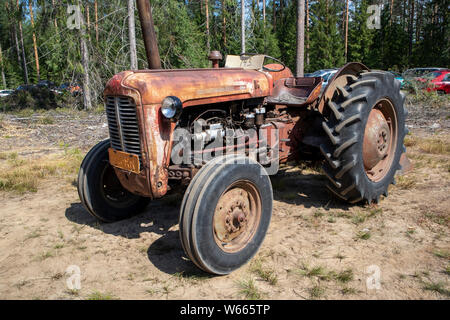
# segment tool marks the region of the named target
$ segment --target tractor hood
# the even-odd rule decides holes
[[[263,97],[270,95],[273,84],[273,78],[271,74],[254,70],[247,70],[239,68],[222,68],[218,69],[194,69],[126,71],[117,74],[108,82],[104,91],[104,95],[128,95],[133,97],[143,105],[156,105],[161,104],[163,99],[168,96],[177,96],[183,103],[183,107],[194,105],[205,104],[233,100]]]

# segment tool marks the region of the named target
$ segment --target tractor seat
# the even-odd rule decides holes
[[[266,102],[270,104],[274,104],[294,106],[303,106],[311,103],[319,97],[321,86],[323,81],[321,77],[292,77],[290,78],[280,79],[275,82],[272,95],[267,98]]]

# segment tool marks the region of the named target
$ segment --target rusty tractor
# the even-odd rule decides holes
[[[78,177],[78,188],[80,199],[88,211],[100,220],[108,222],[120,220],[141,212],[152,199],[160,198],[181,186],[187,186],[180,208],[179,229],[182,246],[186,254],[200,269],[215,274],[227,274],[249,261],[261,245],[270,222],[272,211],[272,187],[268,174],[275,174],[279,163],[322,157],[323,171],[327,179],[326,188],[339,199],[352,203],[365,202],[378,202],[381,195],[387,196],[389,185],[394,182],[396,172],[408,164],[403,143],[406,132],[405,121],[404,94],[400,92],[400,84],[391,73],[371,70],[359,63],[348,63],[340,69],[321,94],[322,78],[294,77],[289,69],[281,63],[264,64],[265,55],[228,56],[224,68],[217,67],[221,55],[216,52],[211,55],[215,68],[201,69],[126,71],[116,75],[107,83],[104,94],[110,138],[93,147],[83,160]]]
[[[204,271],[220,275],[227,274],[247,263],[261,246],[271,219],[273,195],[269,174],[276,174],[280,163],[309,159],[323,160],[323,171],[327,179],[325,186],[336,197],[349,203],[378,202],[381,195],[388,196],[388,186],[394,182],[397,171],[411,169],[403,142],[406,133],[405,122],[404,94],[400,92],[400,83],[391,73],[371,70],[360,63],[348,63],[339,70],[323,89],[321,78],[296,77],[281,61],[264,55],[227,55],[224,67],[218,68],[222,55],[216,51],[211,52],[212,68],[198,69],[162,70],[148,1],[137,1],[150,70],[124,71],[112,77],[105,87],[104,98],[110,138],[92,147],[82,162],[78,177],[78,192],[82,203],[92,215],[105,222],[117,221],[142,212],[151,200],[160,198],[181,188],[185,193],[180,207],[179,230],[182,247],[191,261]],[[266,64],[268,57],[273,63]]]

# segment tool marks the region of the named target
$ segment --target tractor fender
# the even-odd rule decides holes
[[[341,84],[343,79],[346,84],[346,79],[340,76],[346,75],[350,75],[357,76],[360,72],[365,70],[370,71],[368,67],[361,63],[355,62],[349,62],[342,67],[336,72],[331,81],[329,81],[321,96],[319,101],[318,108],[319,112],[322,114],[326,99],[331,99],[335,91],[337,86]]]

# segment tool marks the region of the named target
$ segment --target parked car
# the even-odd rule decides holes
[[[401,85],[400,87],[403,88],[403,87],[405,83],[405,81],[402,75],[398,72],[392,71],[388,71],[394,75],[395,79],[399,80]]]
[[[31,92],[32,90],[37,88],[37,86],[35,85],[30,85],[22,84],[24,85],[19,85],[15,91],[16,92],[22,91],[26,91]]]
[[[43,88],[47,88],[51,91],[57,94],[61,94],[62,92],[63,91],[59,90],[55,83],[49,80],[40,80],[37,84],[38,87]]]
[[[321,90],[323,91],[327,85],[329,81],[330,80],[331,80],[333,76],[338,70],[339,69],[321,69],[323,70],[319,70],[312,73],[305,74],[305,77],[322,77],[323,81]]]
[[[445,68],[442,68],[432,67],[430,68],[415,68],[409,69],[403,72],[402,77],[403,75],[404,80],[411,80],[417,77],[420,77],[431,72],[442,70],[445,70]]]
[[[8,96],[14,92],[14,90],[4,89],[6,90],[0,90],[0,97],[4,97]]]
[[[57,88],[62,91],[68,90],[74,96],[78,95],[82,93],[82,90],[80,86],[76,84],[64,83]]]
[[[426,84],[425,88],[428,92],[435,91],[439,93],[443,93],[446,94],[450,93],[450,69],[444,70],[431,72],[427,74],[422,77],[416,78],[419,82]]]

